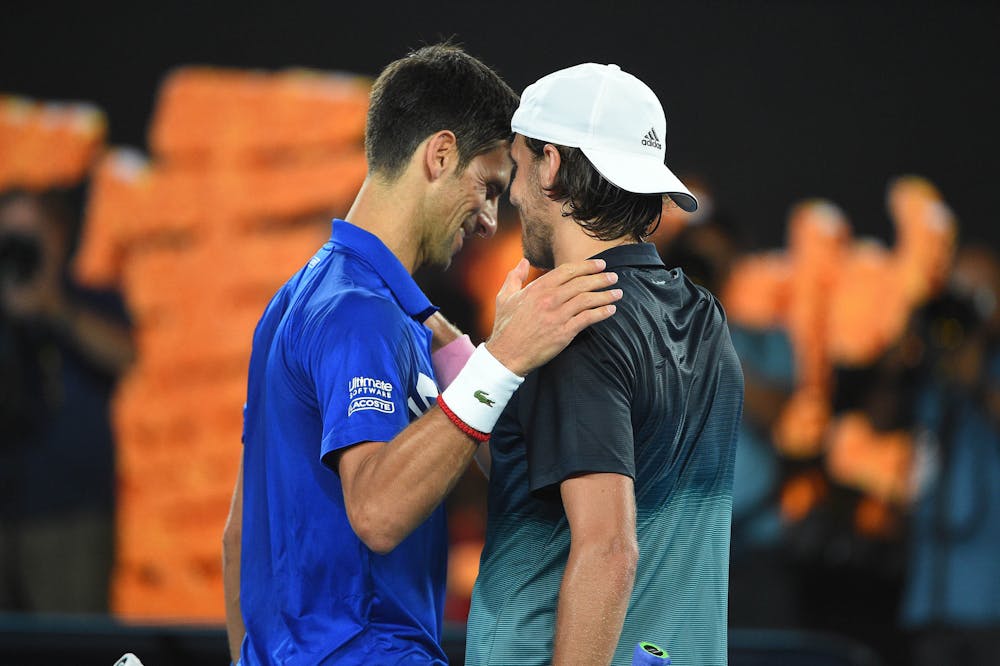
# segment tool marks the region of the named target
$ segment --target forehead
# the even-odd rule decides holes
[[[520,134],[515,134],[513,142],[511,145],[511,153],[515,160],[521,155],[522,155],[527,148],[524,136]]]
[[[470,163],[470,167],[469,171],[473,171],[486,175],[500,173],[509,170],[511,163],[511,142],[504,140],[488,151],[477,155]]]

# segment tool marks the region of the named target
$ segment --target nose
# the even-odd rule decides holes
[[[498,208],[498,201],[494,199],[492,200],[487,200],[477,216],[475,233],[479,236],[486,239],[492,238],[496,234],[498,226],[497,218]]]

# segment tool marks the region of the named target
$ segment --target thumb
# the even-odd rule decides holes
[[[528,275],[529,264],[526,258],[521,258],[517,265],[509,272],[500,290],[497,295],[497,300],[501,301],[505,300],[521,289]]]

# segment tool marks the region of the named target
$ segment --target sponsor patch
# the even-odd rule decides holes
[[[385,380],[361,376],[352,378],[349,384],[349,396],[348,417],[357,411],[374,410],[387,414],[395,412],[395,406],[392,400],[393,385]]]
[[[348,408],[348,417],[357,411],[371,410],[375,410],[386,414],[393,413],[395,409],[395,405],[391,402],[377,398],[363,397],[359,397],[351,401]]]

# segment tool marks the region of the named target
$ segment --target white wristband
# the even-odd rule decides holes
[[[473,353],[462,370],[442,394],[445,403],[456,416],[469,426],[483,433],[490,433],[508,401],[524,379],[507,368],[492,355],[484,344],[480,344]]]

